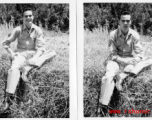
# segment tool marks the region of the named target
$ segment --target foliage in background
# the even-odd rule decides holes
[[[118,22],[120,13],[123,11],[130,11],[132,15],[132,28],[135,29],[142,34],[147,35],[145,34],[149,34],[150,36],[152,29],[152,4],[150,3],[84,3],[84,26],[85,30],[86,28],[92,31],[94,28],[105,27],[109,30],[112,30],[117,28],[118,26]]]
[[[0,24],[5,24],[5,23],[9,24],[10,23],[14,25],[15,26],[22,24],[22,15],[23,9],[28,8],[32,8],[34,11],[34,18],[35,16],[34,23],[36,24],[43,27],[48,30],[52,30],[65,32],[69,30],[69,4],[0,4]]]

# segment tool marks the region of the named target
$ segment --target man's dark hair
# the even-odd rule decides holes
[[[122,12],[121,12],[119,16],[119,20],[120,20],[122,15],[130,15],[132,14],[128,11],[124,11]]]
[[[29,7],[27,7],[23,9],[22,15],[24,15],[24,12],[28,11],[32,11],[33,14],[33,9]]]

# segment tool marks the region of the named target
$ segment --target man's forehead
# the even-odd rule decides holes
[[[32,15],[32,11],[28,10],[29,11],[25,11],[24,14],[25,15]]]
[[[129,19],[130,21],[131,17],[130,15],[122,15],[121,18],[121,20],[124,20]]]

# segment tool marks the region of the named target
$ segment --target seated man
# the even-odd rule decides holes
[[[109,44],[109,51],[110,53],[109,58],[106,64],[106,73],[104,77],[103,75],[102,81],[100,97],[99,102],[102,106],[106,107],[109,104],[111,97],[112,96],[115,84],[113,79],[116,75],[117,80],[116,84],[116,88],[121,91],[122,89],[122,81],[130,74],[138,74],[145,66],[149,64],[142,62],[143,55],[143,51],[140,42],[140,37],[138,33],[132,29],[130,28],[131,22],[131,16],[129,12],[125,11],[126,12],[121,13],[119,20],[119,25],[118,29],[115,30],[110,33]]]
[[[43,33],[41,29],[33,23],[34,16],[33,15],[33,11],[30,9],[25,9],[23,12],[23,25],[14,28],[12,32],[3,43],[4,48],[10,53],[13,59],[11,68],[9,69],[8,74],[5,97],[4,103],[1,108],[4,110],[2,111],[4,111],[9,108],[10,102],[10,96],[12,96],[15,92],[17,85],[19,81],[20,75],[20,70],[24,71],[24,66],[29,65],[34,65],[38,58],[44,53],[45,49],[45,41],[43,37]],[[16,52],[13,52],[10,47],[10,43],[16,40],[17,38],[17,48]]]

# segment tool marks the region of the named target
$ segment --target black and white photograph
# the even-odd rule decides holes
[[[69,3],[1,3],[0,6],[0,118],[70,118],[70,114],[69,85],[69,45],[70,47],[69,38],[69,23],[70,19],[69,14]]]
[[[126,3],[116,2],[102,3],[102,1],[97,3],[91,2],[83,2],[83,24],[84,40],[83,47],[84,47],[83,62],[83,117],[87,118],[94,117],[152,117],[152,75],[151,77],[152,69],[152,37],[152,3]]]
[[[152,45],[152,2],[131,2],[133,1],[124,2],[116,1],[116,2],[97,0],[94,1],[90,0],[62,0],[50,1],[46,0],[38,2],[28,3],[28,0],[21,3],[9,3],[0,3],[0,118],[62,118],[71,120],[96,119],[111,118],[123,117],[121,118],[144,117],[152,117]]]

